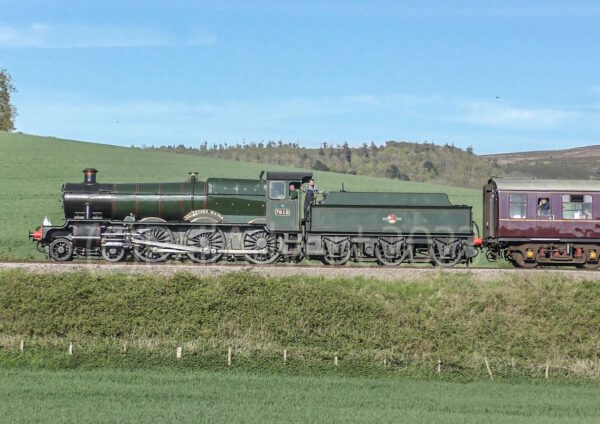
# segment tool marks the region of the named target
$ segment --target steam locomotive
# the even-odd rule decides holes
[[[303,207],[301,197],[292,188],[298,189],[312,178],[311,172],[264,172],[256,179],[209,178],[203,181],[193,172],[185,182],[162,183],[105,184],[97,182],[97,169],[86,168],[83,183],[70,183],[63,185],[61,194],[65,219],[62,225],[53,225],[45,218],[41,227],[28,235],[50,259],[61,262],[79,258],[102,258],[109,262],[118,262],[133,258],[143,262],[155,263],[173,259],[185,259],[204,264],[225,260],[234,261],[242,260],[255,264],[269,264],[281,261],[298,261],[304,258],[320,260],[329,265],[342,265],[350,261],[377,261],[380,265],[394,266],[403,263],[425,262],[444,267],[471,263],[483,241],[474,235],[471,206],[452,205],[445,193],[350,192],[343,190],[320,195],[319,200]]]

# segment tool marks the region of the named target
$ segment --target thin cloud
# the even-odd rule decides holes
[[[31,48],[46,49],[81,48],[117,48],[140,47],[161,47],[179,44],[191,46],[210,45],[216,43],[216,35],[208,33],[197,33],[184,36],[179,36],[161,31],[133,26],[121,26],[109,25],[105,26],[89,25],[49,25],[41,23],[34,23],[23,27],[5,26],[0,26],[0,48]]]
[[[547,108],[539,108],[521,107],[497,104],[490,102],[475,102],[464,103],[458,107],[463,110],[454,119],[454,121],[475,125],[520,129],[546,129],[559,127],[581,117],[582,113],[577,111]]]

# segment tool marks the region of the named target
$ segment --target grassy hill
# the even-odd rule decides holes
[[[99,170],[98,178],[99,182],[144,182],[181,181],[186,179],[188,171],[198,171],[201,179],[214,176],[257,178],[262,169],[294,170],[294,168],[261,164],[179,153],[120,147],[29,135],[0,132],[0,257],[18,259],[42,257],[27,238],[27,232],[38,227],[46,214],[55,224],[62,221],[62,213],[59,195],[62,183],[82,181],[81,169],[92,166]],[[418,183],[382,178],[314,171],[318,188],[330,191],[339,189],[343,181],[346,191],[448,192],[453,203],[473,205],[475,219],[481,220],[481,195],[479,190],[444,186],[434,183]]]
[[[557,150],[533,151],[487,155],[481,157],[491,161],[503,170],[505,175],[555,179],[600,179],[600,145],[595,145],[577,148]]]

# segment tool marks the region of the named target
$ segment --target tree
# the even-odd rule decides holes
[[[400,173],[400,172],[398,168],[395,164],[392,164],[387,167],[385,175],[388,178],[393,178],[391,179],[397,178]]]
[[[328,166],[321,161],[319,160],[315,160],[311,167],[312,169],[320,171],[328,171],[330,170]]]
[[[6,69],[0,69],[0,130],[7,131],[14,131],[15,127],[14,122],[17,115],[16,109],[11,102],[11,94],[16,92],[16,88],[13,84],[11,75],[7,71]]]
[[[433,172],[437,174],[437,171],[434,165],[430,160],[426,160],[425,162],[424,160],[423,167],[428,172]]]
[[[343,155],[348,164],[351,165],[352,157],[352,152],[347,142],[344,142],[342,149]]]

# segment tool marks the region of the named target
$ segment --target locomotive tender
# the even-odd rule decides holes
[[[487,249],[488,259],[493,260],[503,257],[519,267],[532,268],[541,265],[575,265],[583,268],[594,269],[600,267],[600,185],[597,181],[585,180],[548,180],[491,178],[483,189],[483,244]]]
[[[342,265],[349,261],[375,260],[382,265],[398,265],[405,262],[429,262],[441,266],[453,266],[459,263],[469,264],[478,251],[482,240],[474,238],[471,206],[453,206],[445,193],[365,193],[340,191],[324,194],[322,201],[308,205],[307,216],[302,216],[301,199],[289,189],[292,184],[297,190],[313,176],[309,172],[273,172],[261,173],[258,179],[209,178],[205,181],[198,180],[196,173],[191,173],[187,182],[169,183],[102,184],[96,181],[96,169],[86,168],[83,183],[68,183],[62,187],[65,223],[55,227],[46,219],[41,227],[30,233],[30,238],[55,261],[67,261],[74,258],[101,257],[110,262],[123,261],[130,255],[143,262],[161,262],[173,258],[188,258],[197,263],[213,263],[223,259],[235,261],[241,259],[257,264],[270,264],[281,260],[297,261],[303,258],[318,259],[327,264]]]

